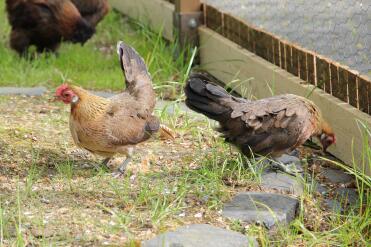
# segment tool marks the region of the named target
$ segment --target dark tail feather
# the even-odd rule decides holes
[[[197,112],[205,115],[210,118],[218,121],[222,121],[227,117],[232,110],[229,104],[234,101],[231,96],[224,88],[213,84],[214,79],[211,78],[204,74],[200,73],[195,73],[190,76],[185,87],[186,101],[186,105],[191,109]]]
[[[126,82],[130,84],[134,82],[138,74],[144,74],[149,76],[148,70],[146,65],[142,57],[137,53],[135,49],[127,45],[123,42],[119,41],[117,45],[117,51],[119,55],[120,62],[122,70],[124,71]]]
[[[152,86],[152,81],[146,65],[144,61],[140,55],[135,51],[135,49],[127,45],[123,42],[119,41],[117,45],[117,51],[119,55],[121,67],[124,73],[126,81],[126,87],[125,91],[134,97],[142,105],[142,109],[146,111],[152,112],[155,106],[156,96],[154,90]]]

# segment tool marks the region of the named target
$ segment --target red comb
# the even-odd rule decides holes
[[[56,89],[55,95],[57,96],[61,95],[63,91],[69,88],[69,85],[65,83],[61,85]]]

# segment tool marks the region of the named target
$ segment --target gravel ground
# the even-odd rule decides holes
[[[281,37],[308,49],[315,51],[362,73],[371,76],[371,0],[310,0],[312,1],[298,0],[293,1],[285,0],[205,0],[204,1],[226,12],[231,13],[246,20],[250,23],[273,33]]]

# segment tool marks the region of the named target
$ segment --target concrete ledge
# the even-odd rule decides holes
[[[132,18],[147,24],[155,31],[158,32],[162,31],[165,38],[171,41],[175,40],[174,39],[173,28],[173,14],[175,9],[174,5],[166,1],[162,0],[109,0],[111,6],[119,11],[124,14]]]
[[[43,87],[0,87],[0,95],[17,95],[36,96],[40,96],[47,92],[47,88]]]
[[[367,126],[371,127],[371,119],[368,115],[313,86],[308,84],[278,67],[246,50],[215,32],[205,27],[199,27],[200,41],[200,52],[201,66],[223,82],[232,82],[229,85],[242,95],[246,97],[254,97],[261,98],[271,96],[273,91],[276,94],[291,93],[303,96],[307,96],[319,106],[326,120],[332,125],[337,137],[337,144],[329,149],[329,152],[349,164],[353,162],[352,149],[352,142],[353,146],[354,157],[361,168],[362,150],[362,136],[356,120],[362,121]],[[366,168],[368,174],[371,174],[370,166]],[[239,79],[239,82],[233,82],[234,79]]]

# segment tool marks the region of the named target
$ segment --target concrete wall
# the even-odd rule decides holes
[[[162,31],[165,38],[171,41],[174,40],[173,27],[173,14],[175,9],[174,5],[166,1],[162,0],[110,0],[111,6],[119,11],[124,14],[132,18],[147,24],[156,32]]]
[[[234,80],[238,79],[238,81],[230,84],[237,92],[247,97],[254,97],[261,98],[270,96],[274,94],[292,93],[297,95],[306,96],[318,105],[326,119],[332,126],[336,134],[337,139],[337,143],[331,147],[328,151],[348,164],[352,164],[353,158],[352,152],[360,165],[363,150],[362,137],[357,121],[361,121],[371,128],[371,119],[367,114],[362,112],[348,104],[303,81],[280,68],[246,50],[215,32],[205,27],[199,27],[200,41],[200,54],[201,66],[222,81],[228,83]],[[370,174],[370,164],[366,164],[368,167],[368,174]]]

